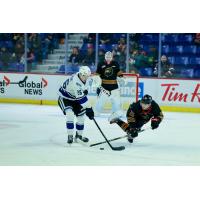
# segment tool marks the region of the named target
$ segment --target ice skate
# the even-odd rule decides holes
[[[128,133],[128,138],[127,139],[129,143],[133,143],[133,137],[129,134]]]
[[[68,144],[72,144],[73,142],[73,135],[68,135],[68,139],[67,142]]]
[[[123,113],[120,111],[116,111],[118,112],[114,112],[109,116],[108,120],[110,123],[111,124],[116,123],[120,118],[121,116],[122,118]]]
[[[119,120],[119,118],[115,117],[117,118],[114,118],[110,120],[110,124],[117,123]]]
[[[78,139],[85,143],[89,142],[89,139],[86,137],[81,136],[83,135],[79,135],[76,131],[76,133],[75,137],[76,143]]]

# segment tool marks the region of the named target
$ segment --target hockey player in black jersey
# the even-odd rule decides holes
[[[137,137],[138,136],[138,132],[140,131],[142,126],[151,120],[151,128],[154,129],[158,128],[164,116],[158,104],[153,100],[151,96],[146,94],[142,99],[135,103],[132,103],[129,107],[127,111],[127,123],[118,118],[112,118],[110,122],[111,124],[116,123],[128,134],[128,140],[131,144],[133,142],[133,138]]]
[[[120,82],[125,82],[125,80],[123,77],[122,71],[120,69],[118,62],[114,61],[112,52],[106,52],[105,55],[105,59],[103,62],[99,62],[97,68],[96,73],[98,76],[99,80],[99,84],[97,90],[97,94],[98,96],[96,105],[95,110],[97,114],[101,113],[102,112],[102,108],[104,104],[106,101],[110,101],[112,105],[112,113],[116,113],[116,116],[121,116],[122,114],[120,100],[120,92],[118,84]]]

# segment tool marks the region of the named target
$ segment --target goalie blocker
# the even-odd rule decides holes
[[[128,134],[128,140],[131,144],[133,142],[133,138],[137,137],[138,136],[138,132],[141,130],[142,126],[151,120],[151,128],[154,129],[158,128],[164,116],[158,104],[154,101],[150,95],[147,94],[143,96],[143,98],[135,103],[130,104],[129,108],[128,108],[126,116],[127,118],[127,122],[125,122],[119,118],[116,118],[114,115],[110,120],[110,124],[116,123],[117,124]]]

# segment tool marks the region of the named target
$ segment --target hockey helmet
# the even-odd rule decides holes
[[[113,59],[113,55],[112,52],[108,51],[105,53],[105,60],[107,61],[111,61]]]
[[[146,104],[151,104],[152,100],[152,97],[150,95],[146,94],[146,96],[145,94],[141,100],[141,103]]]
[[[79,74],[83,76],[88,77],[91,75],[91,71],[89,67],[87,66],[81,66],[79,70]]]

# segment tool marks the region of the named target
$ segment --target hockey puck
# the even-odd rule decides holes
[[[100,150],[104,150],[105,149],[101,147]]]

